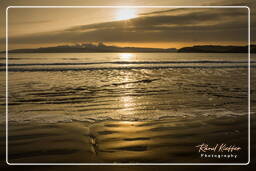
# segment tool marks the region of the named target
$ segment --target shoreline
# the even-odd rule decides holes
[[[101,121],[93,123],[85,122],[77,122],[50,124],[37,124],[33,125],[23,124],[9,124],[9,163],[32,163],[36,162],[41,163],[104,163],[183,163],[212,163],[216,162],[223,163],[239,163],[247,161],[247,128],[245,115],[236,117],[224,117],[212,119],[198,119],[198,120],[183,118],[177,119],[177,117],[155,121],[119,121],[113,120]],[[228,145],[237,145],[243,149],[236,153],[231,153],[238,155],[238,158],[202,158],[196,146],[204,143],[211,145],[224,143]],[[213,153],[218,155],[223,154],[232,154],[230,153]],[[212,151],[205,154],[212,154]]]

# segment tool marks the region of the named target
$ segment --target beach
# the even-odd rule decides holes
[[[195,118],[191,119],[185,118],[167,118],[162,120],[156,121],[104,121],[92,124],[85,122],[76,122],[55,124],[29,125],[9,125],[9,131],[9,162],[12,163],[102,163],[202,163],[215,162],[219,163],[232,162],[246,163],[248,159],[247,154],[248,150],[246,117],[238,117],[236,118],[224,117],[219,119],[207,118]],[[224,142],[227,144],[238,144],[244,150],[233,153],[238,155],[239,157],[235,159],[216,158],[218,159],[200,157],[197,146],[203,143],[212,144],[220,144]]]
[[[234,58],[228,58],[230,54],[177,54],[170,54],[134,54],[130,55],[102,54],[61,54],[17,54],[10,56],[9,78],[8,117],[8,163],[143,163],[241,163],[247,163],[248,159],[248,72],[245,54],[232,54]],[[230,152],[200,152],[197,146],[202,144],[213,146],[224,144],[228,146],[236,146],[241,150]],[[252,104],[255,103],[255,88],[251,86]],[[4,147],[5,141],[4,135],[1,135],[1,146]],[[1,111],[5,112],[5,103],[1,103]],[[1,125],[4,126],[5,116],[1,117]],[[251,115],[254,116],[255,107],[252,105]],[[205,62],[205,55],[212,58]],[[256,77],[252,75],[252,85]],[[154,56],[158,56],[158,61],[154,60]],[[6,96],[1,96],[3,102]],[[253,128],[255,122],[251,122]],[[251,65],[254,67],[255,60]],[[44,59],[44,55],[49,57]]]

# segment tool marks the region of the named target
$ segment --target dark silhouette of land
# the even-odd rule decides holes
[[[180,49],[179,48],[178,52],[195,53],[248,53],[248,46],[226,46],[208,45],[204,45],[200,46],[184,47]],[[251,53],[255,53],[256,51],[256,45],[251,45]]]
[[[173,48],[166,48],[168,49],[160,48],[152,48],[130,47],[109,46],[102,43],[94,44],[88,43],[84,43],[86,44],[68,45],[58,46],[52,47],[48,47],[32,49],[18,49],[10,50],[7,52],[12,53],[102,53],[112,53],[116,52],[125,53],[130,53],[134,52],[139,53],[170,53],[174,52],[189,53],[248,53],[248,46],[230,46],[208,45],[196,46],[188,47],[184,47],[179,49]],[[256,53],[256,45],[251,45],[251,53]],[[0,52],[4,54],[5,51]]]
[[[96,53],[105,52],[103,53],[110,52],[175,52],[178,50],[174,48],[163,49],[161,48],[150,48],[130,47],[124,47],[112,46],[108,46],[102,43],[95,44],[85,43],[87,44],[72,45],[68,45],[52,47],[39,48],[35,49],[18,49],[7,51],[10,53],[91,53],[98,52]]]

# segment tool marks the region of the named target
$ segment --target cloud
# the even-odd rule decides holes
[[[241,9],[177,9],[157,11],[149,13],[145,13],[134,19],[108,22],[77,26],[58,31],[34,34],[10,38],[9,42],[14,44],[25,43],[35,43],[39,44],[46,43],[67,43],[90,42],[94,42],[98,41],[105,42],[236,42],[242,42],[246,43],[247,39],[247,8]]]
[[[39,24],[52,22],[52,20],[38,20],[36,21],[19,21],[9,22],[9,24],[21,25],[24,24]]]

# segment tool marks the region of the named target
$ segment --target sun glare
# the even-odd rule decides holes
[[[121,59],[126,60],[127,60],[131,59],[134,55],[131,53],[120,53],[119,55]]]
[[[118,11],[117,11],[115,19],[118,20],[125,20],[129,19],[134,18],[137,16],[136,13],[136,9],[132,8],[121,8],[123,9],[118,9]]]

